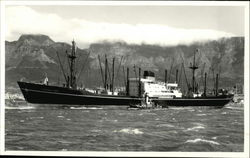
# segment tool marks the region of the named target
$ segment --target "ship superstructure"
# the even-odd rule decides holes
[[[156,81],[154,73],[150,71],[144,71],[143,79],[142,77],[140,80],[142,96],[145,97],[145,95],[146,95],[151,98],[181,98],[182,96],[182,94],[179,87],[177,83],[167,83],[159,81]],[[130,85],[129,83],[130,87],[129,90],[130,90],[129,94],[132,96],[138,96],[139,90],[137,87],[138,87],[138,79],[136,78],[131,78],[129,79]]]

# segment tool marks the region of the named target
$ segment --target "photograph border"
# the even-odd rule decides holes
[[[0,1],[1,13],[1,54],[1,72],[0,76],[1,100],[0,114],[1,118],[0,127],[0,155],[15,155],[50,156],[98,156],[102,157],[106,156],[117,157],[123,156],[130,157],[184,157],[182,156],[189,157],[249,157],[249,2],[223,1],[8,1],[4,0]],[[83,151],[79,152],[71,151],[11,151],[5,151],[5,85],[5,7],[12,5],[105,5],[109,6],[124,5],[129,5],[133,6],[138,5],[138,6],[143,5],[155,6],[159,5],[174,6],[226,6],[240,6],[245,7],[245,14],[244,47],[244,152],[149,152],[130,152],[112,151],[108,152],[104,151]]]

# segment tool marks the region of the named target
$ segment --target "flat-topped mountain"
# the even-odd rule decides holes
[[[222,38],[218,40],[210,41],[199,43],[194,43],[190,45],[165,46],[141,44],[142,45],[129,44],[122,42],[106,42],[94,43],[89,46],[89,49],[83,49],[77,48],[77,56],[78,56],[76,68],[77,72],[81,72],[78,82],[80,84],[91,86],[102,86],[101,79],[99,62],[97,57],[100,55],[103,66],[104,60],[104,55],[106,54],[109,60],[110,65],[109,67],[111,73],[111,58],[115,57],[116,61],[116,69],[115,73],[119,73],[116,80],[117,84],[122,84],[124,79],[123,66],[131,68],[131,76],[135,75],[133,68],[134,65],[140,67],[144,70],[151,70],[155,72],[158,79],[163,80],[164,76],[164,70],[168,69],[169,74],[171,72],[170,80],[175,82],[175,72],[177,68],[184,79],[183,71],[181,67],[183,62],[185,66],[185,71],[189,80],[191,77],[191,72],[188,68],[193,60],[194,51],[198,49],[200,53],[196,53],[196,62],[200,68],[196,73],[196,77],[199,78],[203,72],[207,72],[209,76],[209,81],[212,82],[213,74],[220,73],[220,85],[228,87],[238,83],[243,84],[244,76],[244,37],[233,37],[231,38]],[[62,83],[64,80],[59,62],[59,58],[63,67],[64,73],[68,73],[68,64],[66,51],[71,52],[71,44],[59,42],[55,42],[49,37],[45,35],[34,35],[28,34],[26,35],[22,35],[17,41],[5,42],[6,50],[6,84],[9,85],[16,86],[16,81],[24,78],[29,81],[38,81],[43,79],[45,73],[47,74],[52,84],[53,83]],[[89,58],[86,61],[89,51],[91,51]],[[59,57],[57,57],[58,52]]]

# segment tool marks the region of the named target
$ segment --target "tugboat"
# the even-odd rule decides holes
[[[206,96],[206,85],[202,96],[197,95],[195,85],[195,70],[199,68],[195,64],[195,55],[193,65],[189,68],[193,70],[193,85],[191,89],[189,86],[189,91],[193,95],[183,96],[177,83],[169,83],[157,81],[155,79],[154,73],[150,71],[144,71],[143,79],[141,76],[141,68],[139,68],[139,75],[135,78],[129,78],[129,68],[127,68],[126,91],[124,92],[114,92],[114,59],[113,62],[113,72],[111,85],[107,86],[107,58],[105,64],[105,77],[102,76],[104,83],[104,87],[102,92],[97,92],[78,88],[76,81],[75,62],[76,58],[76,45],[74,41],[72,41],[72,46],[71,53],[68,54],[70,71],[68,76],[64,75],[66,84],[63,86],[53,86],[48,84],[48,78],[46,77],[43,84],[39,83],[34,83],[19,81],[17,82],[26,101],[30,103],[39,104],[49,104],[72,105],[106,105],[127,106],[136,107],[140,106],[153,107],[184,106],[223,106],[231,100],[233,96],[226,94],[218,95],[218,74],[217,77],[217,87],[215,96]],[[205,75],[205,81],[206,79],[206,73]]]

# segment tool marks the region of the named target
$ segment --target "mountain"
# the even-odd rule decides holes
[[[41,81],[45,76],[46,73],[50,78],[52,82],[58,81],[58,75],[63,79],[58,57],[57,56],[57,52],[63,66],[64,71],[68,71],[67,68],[68,64],[66,58],[67,54],[66,53],[66,49],[69,53],[71,50],[71,45],[66,43],[59,42],[55,42],[46,35],[23,35],[16,41],[11,42],[5,41],[5,57],[6,79],[6,85],[16,86],[16,81],[21,79],[25,79],[29,81]],[[79,67],[81,62],[82,64],[85,59],[87,55],[86,50],[81,49],[77,48],[77,55],[81,53],[81,57],[78,59],[79,65],[76,66]]]
[[[104,59],[104,55],[106,54],[109,60],[110,74],[111,72],[111,58],[115,57],[115,63],[116,67],[115,71],[116,75],[116,84],[121,86],[124,82],[124,77],[123,66],[130,67],[131,73],[130,71],[131,76],[136,76],[132,66],[140,67],[144,70],[150,70],[155,72],[157,79],[164,80],[164,70],[168,68],[168,74],[171,74],[170,78],[168,77],[171,81],[175,81],[175,73],[177,68],[179,71],[179,77],[184,83],[184,71],[181,66],[183,62],[185,66],[185,72],[189,81],[191,77],[191,71],[187,68],[193,60],[194,52],[197,48],[200,52],[196,53],[196,62],[200,68],[196,73],[197,80],[202,86],[201,79],[202,71],[208,73],[208,84],[212,86],[213,77],[216,73],[220,73],[220,85],[223,86],[230,87],[237,83],[243,84],[244,78],[244,37],[232,37],[230,38],[222,38],[218,40],[195,43],[188,45],[167,46],[140,44],[142,45],[134,45],[119,41],[120,42],[103,42],[91,44],[88,49],[83,49],[77,48],[77,56],[79,57],[76,68],[78,72],[82,71],[79,76],[79,84],[83,84],[89,86],[98,86],[102,85],[98,55],[100,55],[103,67]],[[55,42],[49,37],[45,35],[22,35],[17,41],[5,42],[6,50],[6,84],[12,86],[16,86],[16,81],[24,77],[27,81],[41,81],[44,77],[46,72],[49,78],[51,83],[63,82],[64,80],[56,52],[57,51],[63,66],[64,72],[68,72],[68,65],[65,51],[71,52],[71,48],[70,44],[59,42]],[[86,60],[90,50],[90,57]]]

